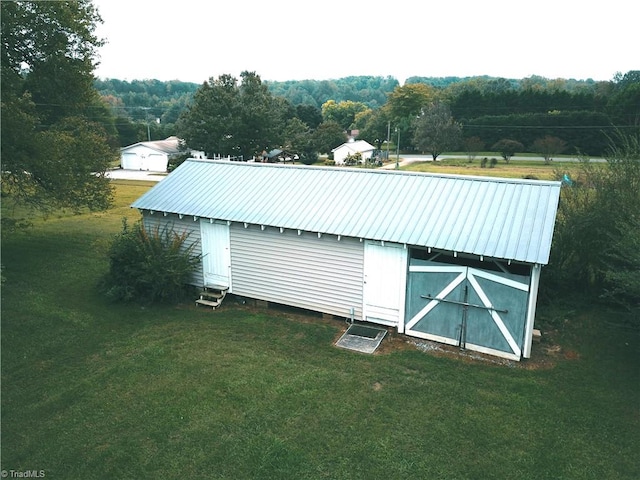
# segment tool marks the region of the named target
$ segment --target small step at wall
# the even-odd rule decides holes
[[[214,310],[220,306],[226,295],[228,287],[211,286],[205,286],[201,292],[200,291],[199,297],[195,302],[197,306],[205,306],[213,309]]]

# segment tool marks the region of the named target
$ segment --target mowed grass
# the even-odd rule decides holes
[[[434,173],[500,177],[515,178],[525,178],[541,180],[557,180],[559,175],[568,174],[575,177],[580,168],[580,164],[575,162],[556,160],[548,164],[538,160],[511,160],[508,164],[499,156],[488,157],[488,159],[495,158],[499,162],[491,168],[488,161],[484,168],[481,164],[482,156],[478,156],[471,163],[465,157],[440,160],[434,162],[430,161],[413,163],[409,165],[401,167],[401,170],[405,170]]]
[[[96,285],[107,267],[106,253],[111,237],[119,231],[123,215],[134,221],[139,215],[127,206],[150,185],[122,182],[117,185],[117,203],[110,212],[76,216],[58,215],[21,233],[3,235],[2,338],[2,471],[44,470],[46,478],[81,479],[178,478],[283,479],[639,479],[639,332],[625,327],[616,312],[540,307],[540,316],[556,329],[561,352],[546,368],[525,368],[535,362],[505,365],[422,352],[395,336],[392,343],[400,346],[372,356],[343,350],[332,345],[346,326],[343,322],[275,309],[249,308],[229,299],[220,310],[197,309],[192,303],[171,307],[108,304]],[[533,355],[543,355],[538,346]]]

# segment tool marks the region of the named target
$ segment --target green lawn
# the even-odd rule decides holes
[[[105,254],[111,237],[120,230],[122,216],[138,217],[127,205],[149,186],[119,183],[116,206],[108,213],[53,217],[25,232],[2,235],[2,337],[2,471],[44,470],[47,478],[76,479],[181,478],[282,479],[640,479],[640,388],[639,333],[624,326],[620,313],[540,306],[540,317],[561,349],[542,369],[536,361],[505,365],[420,351],[396,336],[380,354],[366,356],[332,346],[345,323],[277,309],[254,309],[228,300],[218,312],[197,308],[191,303],[174,307],[109,305],[96,286],[107,265]],[[542,358],[544,343],[535,347],[534,354]]]
[[[555,161],[548,165],[541,161],[529,160],[513,160],[508,164],[500,157],[493,156],[488,159],[495,158],[499,161],[493,168],[487,163],[486,167],[481,166],[481,157],[477,157],[471,162],[464,158],[447,159],[435,162],[417,162],[401,168],[403,170],[407,170],[434,173],[455,174],[485,176],[495,176],[513,178],[526,178],[542,180],[557,180],[558,176],[566,173],[573,177],[577,174],[580,168],[580,164],[575,162]]]

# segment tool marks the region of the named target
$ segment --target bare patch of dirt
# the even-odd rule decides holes
[[[391,329],[387,329],[388,333],[387,334],[380,345],[376,350],[375,354],[383,355],[392,353],[397,351],[408,350],[413,350],[416,348],[407,341],[408,337],[397,333]]]
[[[560,360],[574,360],[579,358],[579,354],[572,350],[565,350],[553,341],[553,337],[543,335],[542,339],[533,343],[532,347],[531,358],[515,361],[464,349],[458,347],[398,334],[391,329],[389,333],[375,353],[381,355],[388,354],[402,350],[418,350],[430,355],[455,359],[469,363],[480,363],[500,365],[512,368],[518,368],[530,370],[541,370],[554,368]]]

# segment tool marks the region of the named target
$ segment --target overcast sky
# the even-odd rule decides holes
[[[99,78],[177,80],[201,83],[222,74],[238,76],[243,70],[254,71],[264,80],[278,81],[311,79],[320,80],[365,75],[394,77],[402,83],[410,76],[438,77],[486,75],[509,78],[523,78],[535,75],[551,78],[611,80],[616,73],[640,69],[638,18],[633,1],[625,0],[594,2],[579,0],[539,0],[524,2],[509,0],[395,0],[380,2],[360,0],[170,0],[93,0],[104,21],[97,33],[108,42],[100,51],[100,63],[95,73]]]

